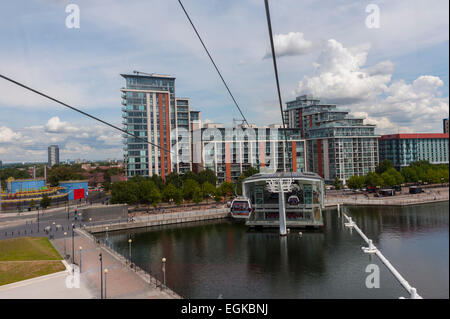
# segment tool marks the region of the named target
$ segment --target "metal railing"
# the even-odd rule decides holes
[[[161,290],[174,297],[174,298],[185,299],[184,297],[174,291],[162,282],[149,272],[146,271],[137,265],[131,260],[127,258],[114,249],[114,244],[110,241],[104,239],[100,240],[87,231],[83,231],[82,233],[89,238],[107,252],[112,255],[128,268],[132,271],[136,273],[141,279],[148,283],[155,288],[159,288]]]
[[[395,268],[373,244],[372,240],[369,239],[360,229],[352,219],[352,218],[348,216],[344,213],[342,213],[349,223],[345,223],[345,226],[352,229],[355,229],[361,237],[368,245],[368,247],[362,247],[362,250],[366,253],[372,254],[376,254],[389,270],[405,289],[409,294],[411,299],[423,299],[417,292],[416,288],[412,287],[404,278]],[[340,209],[338,208],[338,214]]]

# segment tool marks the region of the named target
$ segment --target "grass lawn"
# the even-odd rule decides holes
[[[0,261],[0,286],[8,284],[15,282],[24,280],[49,274],[65,270],[65,267],[61,261]]]
[[[24,237],[22,238],[17,238],[4,240],[0,240],[0,286],[11,283],[44,275],[65,270],[65,267],[61,261],[63,259],[46,237]]]
[[[63,259],[46,237],[24,237],[20,238],[16,238],[12,239],[0,240],[0,261],[20,261],[43,260],[61,260]]]

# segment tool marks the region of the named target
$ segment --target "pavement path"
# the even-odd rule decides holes
[[[68,288],[66,281],[67,277],[70,276],[70,270],[59,272],[14,283],[6,285],[0,286],[0,299],[88,299],[97,298],[91,290],[86,284],[86,280],[81,276],[79,288]]]
[[[79,247],[82,246],[81,267],[81,282],[86,285],[96,298],[101,298],[100,266],[99,253],[102,252],[103,266],[103,270],[108,269],[106,284],[107,289],[106,294],[107,298],[116,298],[125,299],[129,298],[136,299],[173,299],[174,297],[164,290],[157,288],[145,281],[118,258],[107,250],[98,245],[90,238],[80,233],[76,232],[74,243],[75,253],[74,255],[75,263],[79,265],[80,261],[79,252]],[[59,237],[51,241],[56,248],[63,256],[64,252],[64,238]],[[72,239],[70,237],[66,239],[66,252],[71,255],[72,247]],[[67,261],[71,262],[72,258]]]

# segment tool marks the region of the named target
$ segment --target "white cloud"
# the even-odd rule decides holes
[[[366,61],[369,48],[367,45],[351,48],[345,48],[340,42],[330,38],[315,64],[317,76],[306,76],[298,83],[297,94],[311,94],[315,96],[322,97],[337,103],[352,103],[359,102],[373,98],[386,90],[388,82],[391,80],[391,74],[393,67],[392,63],[388,61],[384,61],[371,68],[364,68]]]
[[[382,134],[389,133],[420,131],[425,132],[439,132],[442,118],[448,117],[448,110],[449,104],[448,97],[442,99],[440,91],[444,84],[440,78],[432,75],[422,75],[409,84],[403,80],[391,81],[394,64],[390,61],[384,61],[369,67],[365,66],[370,47],[366,45],[350,48],[346,48],[336,40],[330,39],[315,64],[317,74],[310,77],[306,76],[298,83],[297,94],[311,94],[317,97],[337,104],[341,107],[350,103],[353,116],[366,117],[366,124],[376,124],[378,132]]]
[[[385,91],[386,97],[378,100],[374,103],[369,103],[365,106],[357,105],[360,109],[364,107],[369,110],[371,116],[379,118],[389,118],[394,125],[392,129],[393,132],[401,131],[404,132],[412,131],[419,132],[440,132],[442,119],[448,117],[449,103],[448,97],[442,98],[439,90],[443,85],[441,78],[434,76],[426,75],[419,77],[410,84],[402,80],[393,82]]]
[[[55,117],[50,118],[46,124],[45,125],[45,131],[51,133],[71,133],[76,132],[80,129],[79,128],[72,126],[68,123],[60,120],[59,117],[55,116]]]
[[[274,36],[274,44],[276,55],[277,57],[290,56],[301,55],[309,53],[313,48],[313,42],[309,41],[304,38],[304,34],[300,32],[290,32],[286,34],[278,34]],[[264,57],[266,59],[272,56],[270,48]]]
[[[4,162],[25,161],[47,161],[47,147],[51,144],[57,144],[60,148],[60,160],[82,158],[92,159],[115,158],[121,158],[121,148],[122,140],[121,135],[114,130],[102,125],[76,125],[62,120],[56,116],[49,119],[45,125],[35,125],[23,128],[19,132],[15,132],[9,128],[5,127],[0,127],[0,152],[1,158]]]
[[[0,143],[4,143],[11,142],[17,140],[21,138],[21,134],[19,133],[14,132],[13,130],[7,127],[3,126],[1,126],[0,129]]]

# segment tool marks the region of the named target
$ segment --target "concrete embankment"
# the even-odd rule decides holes
[[[399,196],[387,197],[380,199],[370,198],[370,199],[359,197],[341,197],[327,198],[325,205],[328,208],[336,207],[338,203],[339,205],[354,206],[390,206],[399,207],[441,202],[448,202],[449,200],[448,193],[436,196],[433,194],[422,194],[414,196]]]
[[[91,233],[104,232],[107,225],[109,231],[129,229],[163,225],[174,224],[198,221],[225,218],[231,216],[228,208],[219,208],[217,209],[211,209],[205,210],[158,214],[136,217],[134,222],[113,222],[103,223],[100,225],[86,225],[85,229]]]

